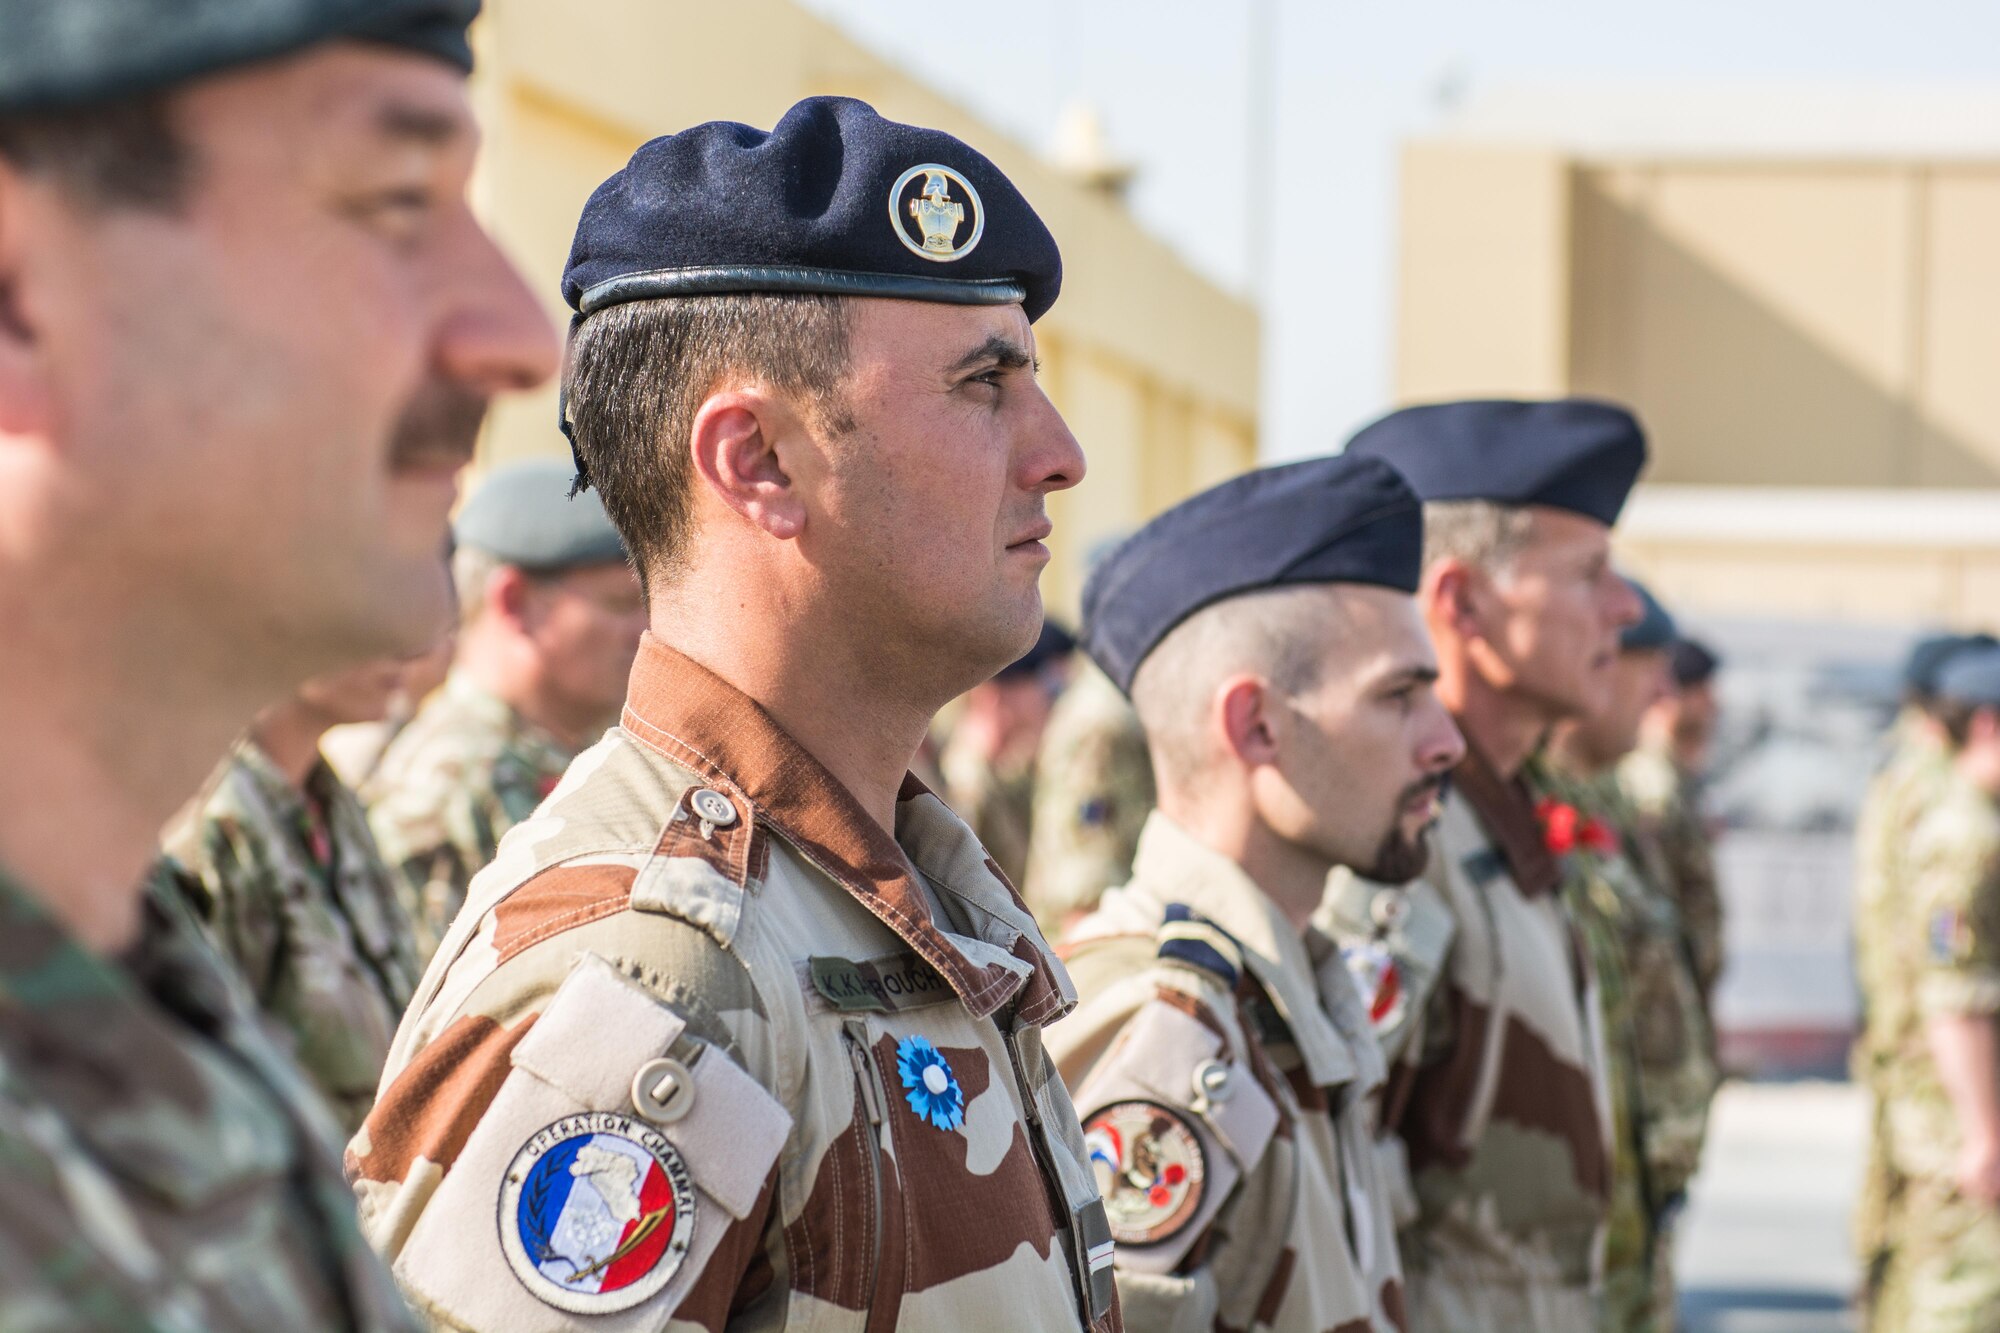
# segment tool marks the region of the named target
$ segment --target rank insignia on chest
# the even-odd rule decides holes
[[[1371,941],[1366,943],[1342,947],[1341,955],[1373,1025],[1378,1028],[1394,1022],[1403,1012],[1406,994],[1400,968],[1390,950],[1380,942]]]
[[[1181,1115],[1157,1103],[1134,1100],[1111,1103],[1085,1120],[1085,1141],[1114,1240],[1121,1245],[1141,1246],[1166,1241],[1190,1224],[1201,1209],[1206,1164],[1199,1136]]]
[[[940,1130],[957,1130],[964,1122],[964,1100],[960,1085],[944,1056],[926,1039],[920,1036],[903,1038],[897,1049],[897,1070],[907,1103],[915,1115]]]
[[[586,1113],[559,1120],[532,1136],[511,1161],[500,1190],[499,1218],[502,1246],[512,1271],[537,1299],[580,1315],[627,1310],[657,1294],[684,1264],[693,1234],[696,1202],[691,1176],[681,1155],[656,1129],[630,1117],[613,1113]]]

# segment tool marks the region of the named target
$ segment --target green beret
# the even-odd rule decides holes
[[[492,472],[465,502],[453,526],[456,545],[477,549],[505,563],[536,571],[557,571],[575,567],[625,561],[623,544],[594,491],[570,496],[573,475],[570,465],[550,460],[534,460],[507,465]]]
[[[286,55],[330,39],[343,38],[381,43],[429,55],[469,73],[473,60],[465,32],[479,10],[479,0],[0,0],[0,113],[62,109],[152,91],[237,66]]]

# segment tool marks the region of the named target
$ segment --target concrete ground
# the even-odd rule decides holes
[[[1864,1158],[1866,1106],[1863,1094],[1851,1084],[1831,1082],[1730,1083],[1717,1099],[1703,1165],[1681,1224],[1678,1264],[1683,1329],[1688,1333],[1846,1333],[1856,1327],[1846,1305],[1856,1279],[1847,1226]]]

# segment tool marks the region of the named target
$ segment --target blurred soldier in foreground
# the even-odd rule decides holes
[[[2000,647],[1981,646],[1952,654],[1937,676],[1933,698],[1944,737],[1945,771],[1912,829],[1900,894],[1885,976],[1901,984],[1894,994],[1871,996],[1870,1026],[1887,1044],[1879,1076],[1891,1167],[1901,1192],[1890,1214],[1890,1250],[1871,1329],[1950,1333],[2000,1328]]]
[[[1863,1273],[1858,1301],[1865,1319],[1879,1300],[1894,1240],[1893,1219],[1904,1186],[1894,1165],[1882,1075],[1895,1058],[1912,985],[1906,954],[1891,946],[1911,909],[1909,855],[1914,828],[1950,785],[1949,747],[1937,691],[1940,673],[1953,657],[1970,649],[1994,646],[1991,636],[1942,633],[1924,636],[1913,645],[1902,670],[1904,704],[1895,726],[1892,753],[1869,787],[1857,818],[1853,920],[1855,967],[1863,1008],[1863,1027],[1850,1061],[1854,1079],[1869,1091],[1873,1108],[1868,1160],[1853,1217],[1853,1233]]]
[[[1645,608],[1642,620],[1624,630],[1607,705],[1555,729],[1546,759],[1531,762],[1532,782],[1546,794],[1541,813],[1548,847],[1564,864],[1564,894],[1589,943],[1597,969],[1613,1112],[1614,1178],[1605,1257],[1604,1329],[1670,1331],[1676,1324],[1676,1293],[1672,1270],[1672,1231],[1699,1160],[1710,1103],[1718,1081],[1707,1017],[1680,913],[1661,885],[1665,868],[1638,830],[1638,817],[1619,785],[1616,766],[1635,747],[1642,718],[1667,692],[1675,629],[1671,617],[1642,586],[1633,584]]]
[[[1392,1067],[1383,1125],[1406,1152],[1418,1211],[1402,1238],[1413,1330],[1437,1333],[1591,1330],[1597,1326],[1597,1254],[1611,1183],[1605,1076],[1592,1010],[1597,998],[1521,769],[1552,725],[1606,707],[1616,668],[1619,630],[1639,617],[1638,598],[1609,565],[1609,532],[1646,457],[1639,425],[1621,408],[1588,400],[1468,402],[1404,409],[1362,430],[1347,451],[1389,460],[1425,501],[1425,575],[1419,599],[1439,656],[1438,692],[1463,731],[1468,752],[1455,771],[1424,879],[1403,891],[1336,874],[1327,916],[1365,984]]]
[[[206,795],[167,835],[165,852],[212,934],[241,972],[262,1009],[293,1037],[293,1052],[333,1109],[346,1134],[357,1128],[371,1105],[391,1039],[420,976],[411,923],[376,848],[360,804],[319,753],[319,738],[333,725],[380,719],[402,673],[403,661],[390,658],[305,683],[291,700],[265,710],[233,750]]]
[[[1700,793],[1720,712],[1713,684],[1720,660],[1698,640],[1677,637],[1669,652],[1670,689],[1647,712],[1640,728],[1640,744],[1619,765],[1616,777],[1636,819],[1636,831],[1660,864],[1662,888],[1675,903],[1685,931],[1704,1005],[1712,1012],[1714,991],[1723,967],[1723,916],[1709,827],[1702,814]]]
[[[325,1110],[183,904],[142,890],[164,826],[259,710],[317,674],[421,647],[444,616],[447,586],[437,558],[456,484],[490,395],[544,378],[557,351],[543,314],[473,219],[463,195],[476,141],[463,88],[472,4],[417,0],[170,4],[152,0],[0,0],[0,704],[0,1329],[246,1331],[410,1328],[410,1318],[355,1231]]]
[[[596,495],[569,497],[572,469],[551,459],[498,468],[469,498],[456,521],[453,567],[461,610],[456,657],[448,679],[390,745],[362,794],[384,858],[400,878],[425,962],[460,909],[471,877],[492,860],[502,835],[541,804],[577,752],[614,720],[646,620],[643,598],[618,536]]]
[[[1040,924],[1052,933],[1094,905],[1102,891],[1129,878],[1140,833],[1155,803],[1155,785],[1144,735],[1130,702],[1100,671],[1086,661],[1053,707],[1037,759],[1030,846],[1024,893]]]
[[[418,1306],[446,1329],[1117,1328],[1110,1236],[1071,1101],[1042,1048],[1041,1031],[1075,1004],[1069,979],[970,830],[906,771],[937,709],[1027,651],[1041,627],[1046,497],[1082,477],[1082,452],[1034,378],[1034,321],[1056,299],[1061,265],[1052,236],[1000,170],[950,135],[887,121],[852,99],[808,98],[768,132],[717,121],[644,144],[585,206],[563,281],[576,321],[564,389],[578,459],[643,571],[652,611],[619,727],[578,758],[538,814],[509,833],[448,935],[400,1032],[381,1097],[349,1155],[366,1225]]]
[[[1412,600],[1421,568],[1422,509],[1396,471],[1377,459],[1325,458],[1246,474],[1185,502],[1151,522],[1099,567],[1085,592],[1085,644],[1114,682],[1131,691],[1150,743],[1161,799],[1142,836],[1134,876],[1073,929],[1064,949],[1081,997],[1078,1013],[1051,1031],[1050,1050],[1075,1094],[1116,1242],[1118,1283],[1129,1330],[1204,1332],[1211,1329],[1401,1332],[1406,1320],[1389,1194],[1379,1179],[1371,1100],[1386,1072],[1367,1014],[1335,944],[1309,924],[1334,864],[1354,865],[1380,882],[1404,882],[1421,870],[1444,776],[1464,753],[1455,727],[1432,691],[1436,660]]]
[[[1054,697],[1062,690],[1077,641],[1054,622],[1045,622],[1035,646],[995,676],[967,693],[963,709],[940,758],[948,804],[968,824],[1013,885],[1023,884],[1031,830],[1036,755]]]

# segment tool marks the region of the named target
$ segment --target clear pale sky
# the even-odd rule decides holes
[[[1397,145],[1407,136],[1441,128],[1490,94],[1580,85],[1656,87],[1665,101],[1675,86],[1871,86],[1918,90],[2000,88],[2000,3],[1984,0],[1690,0],[1640,4],[1613,0],[1263,0],[1277,33],[1269,103],[1251,95],[1253,0],[1017,0],[1003,7],[916,5],[903,0],[801,0],[806,5],[1031,147],[1046,148],[1064,105],[1081,98],[1100,108],[1114,152],[1141,166],[1131,203],[1143,222],[1224,287],[1249,294],[1256,246],[1265,254],[1264,452],[1275,459],[1327,451],[1391,402]],[[1252,130],[1267,119],[1277,130],[1262,159],[1268,179],[1253,180]],[[2000,150],[2000,115],[1984,136]],[[1579,123],[1592,115],[1588,97],[1577,98]]]

